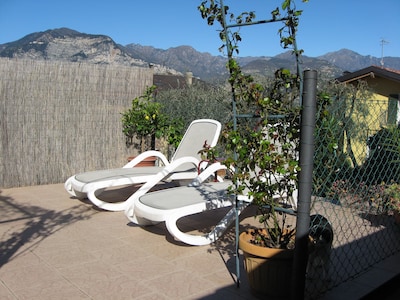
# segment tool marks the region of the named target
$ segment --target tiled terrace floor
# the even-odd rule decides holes
[[[233,229],[216,243],[210,246],[194,247],[177,242],[168,234],[163,224],[144,228],[130,224],[122,212],[107,212],[94,209],[92,205],[70,197],[65,191],[62,184],[57,184],[0,190],[0,299],[174,299],[253,299],[243,272],[241,287],[237,289],[235,281],[235,262],[233,254]],[[208,217],[215,217],[214,214],[204,217],[190,220],[191,223],[200,222],[206,225]],[[255,221],[250,212],[248,217],[241,220],[241,227]]]
[[[69,197],[61,184],[9,189],[2,190],[0,197],[0,242],[0,299],[253,299],[250,293],[246,282],[238,289],[231,273],[236,269],[232,253],[232,244],[224,245],[228,240],[223,240],[215,245],[199,247],[191,247],[175,241],[168,234],[163,224],[146,228],[138,227],[129,223],[122,212],[110,212],[95,210],[92,205]]]

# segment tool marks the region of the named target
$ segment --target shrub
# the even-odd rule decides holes
[[[368,139],[367,144],[369,148],[369,155],[365,162],[358,171],[358,175],[369,184],[378,184],[384,182],[388,183],[392,181],[399,183],[400,178],[400,126],[383,128]]]

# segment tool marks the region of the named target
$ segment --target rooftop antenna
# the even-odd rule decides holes
[[[381,39],[380,43],[381,45],[381,60],[380,62],[382,68],[384,65],[384,45],[389,43],[389,42],[382,38]]]

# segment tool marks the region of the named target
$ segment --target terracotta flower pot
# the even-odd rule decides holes
[[[251,233],[244,232],[239,235],[239,248],[244,252],[244,262],[250,286],[253,293],[257,296],[270,297],[274,299],[287,299],[290,295],[290,285],[292,273],[293,256],[294,250],[269,248],[256,245],[250,243]]]
[[[136,165],[134,166],[137,167],[146,167],[155,166],[155,165],[157,158],[155,156],[151,156],[151,157],[146,158],[140,162]],[[131,156],[129,157],[128,158],[128,162],[134,159],[137,156]]]

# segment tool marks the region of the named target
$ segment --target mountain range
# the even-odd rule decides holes
[[[153,67],[156,74],[181,74],[191,70],[193,75],[207,81],[226,78],[226,58],[222,56],[214,56],[209,53],[199,52],[190,46],[182,46],[166,49],[159,49],[149,46],[144,46],[133,43],[124,46],[116,43],[109,37],[105,35],[99,35],[87,34],[66,28],[58,28],[45,31],[32,33],[18,40],[0,45],[0,57],[46,60],[58,60],[76,62],[83,62],[99,64],[114,64],[126,66]],[[301,56],[302,69],[315,69],[326,78],[334,78],[341,75],[345,71],[355,71],[373,65],[381,65],[381,58],[370,56],[363,56],[348,49],[343,49],[315,57]],[[239,57],[238,60],[242,67],[243,71],[270,77],[278,68],[288,68],[294,70],[294,57],[289,51],[273,57]],[[384,67],[400,70],[400,57],[383,57]]]

